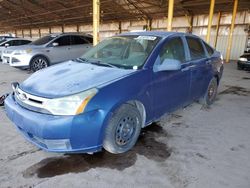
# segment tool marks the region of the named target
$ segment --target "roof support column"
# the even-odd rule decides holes
[[[22,28],[22,38],[24,38],[24,32]]]
[[[93,45],[95,46],[99,41],[99,35],[100,19],[100,0],[93,0]]]
[[[41,31],[40,27],[38,31],[39,37],[40,39],[41,37]]]
[[[210,2],[210,6],[209,17],[207,30],[206,41],[208,44],[210,41],[211,27],[212,26],[213,14],[214,10],[215,0],[211,0]]]
[[[32,38],[32,29],[30,28],[29,30],[30,34],[30,38]]]
[[[122,24],[120,20],[118,23],[119,34],[120,33],[122,33]]]
[[[174,4],[174,0],[169,0],[168,7],[168,20],[167,31],[172,31],[172,24],[173,18]]]
[[[221,12],[219,12],[218,15],[218,19],[216,27],[216,34],[214,47],[216,48],[217,44],[218,36],[220,25],[221,16]]]
[[[147,30],[152,31],[152,19],[148,19],[150,20],[147,20]]]
[[[231,51],[232,41],[233,34],[235,21],[237,10],[238,4],[238,0],[234,0],[233,14],[232,16],[231,25],[230,32],[228,38],[228,43],[226,57],[226,62],[229,63]]]

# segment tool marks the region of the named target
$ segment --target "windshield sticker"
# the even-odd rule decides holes
[[[134,39],[138,39],[149,40],[153,41],[158,37],[151,36],[139,36],[136,38]]]

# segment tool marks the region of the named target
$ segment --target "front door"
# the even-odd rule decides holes
[[[166,41],[165,45],[163,46],[157,59],[154,66],[163,63],[164,59],[172,59],[179,60],[182,64],[181,70],[171,71],[156,71],[154,68],[154,72],[152,76],[152,83],[153,103],[155,115],[155,118],[159,117],[165,113],[174,110],[179,107],[183,105],[187,102],[189,97],[190,81],[191,72],[190,71],[190,64],[186,63],[186,56],[183,43],[184,38],[180,37],[174,37]]]

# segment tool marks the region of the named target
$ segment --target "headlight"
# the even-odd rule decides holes
[[[15,55],[28,54],[32,52],[32,49],[27,49],[25,50],[18,50],[14,52],[14,56]]]
[[[98,91],[96,88],[94,88],[77,94],[65,97],[52,99],[45,101],[45,103],[43,105],[44,109],[48,110],[50,112],[54,115],[76,115],[82,113],[90,100]]]
[[[247,58],[239,58],[239,61],[247,61]]]

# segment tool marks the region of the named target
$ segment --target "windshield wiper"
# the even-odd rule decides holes
[[[117,68],[119,67],[112,64],[103,62],[102,62],[99,60],[91,61],[93,60],[89,61],[91,64],[97,65],[101,65],[108,66],[113,68]]]
[[[85,63],[89,63],[88,59],[84,58],[80,58],[82,57],[75,59],[75,61]]]

